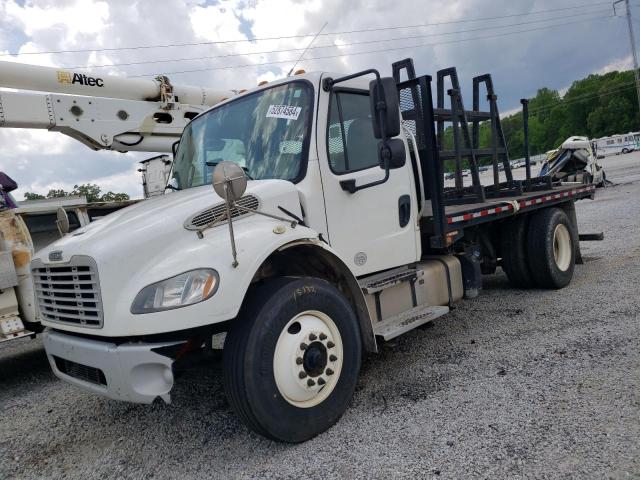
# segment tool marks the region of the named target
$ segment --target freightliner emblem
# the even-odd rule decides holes
[[[49,260],[52,261],[60,261],[63,259],[62,252],[63,251],[57,250],[55,251],[51,251],[49,254]]]

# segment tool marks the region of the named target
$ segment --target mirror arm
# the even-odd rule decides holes
[[[355,179],[342,180],[340,183],[342,190],[346,191],[352,194],[358,191],[363,189],[368,188],[382,184],[388,181],[390,174],[389,162],[388,159],[385,162],[385,175],[382,179],[375,181],[371,182],[367,184],[357,186]]]

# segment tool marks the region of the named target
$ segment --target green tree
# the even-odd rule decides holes
[[[94,184],[83,184],[81,185],[74,185],[72,192],[67,192],[62,189],[50,189],[46,196],[29,192],[25,193],[25,200],[31,200],[49,198],[60,198],[70,196],[84,196],[89,203],[98,202],[111,202],[126,201],[131,198],[125,193],[118,193],[110,191],[101,195],[101,190],[99,186]]]
[[[102,195],[101,200],[101,201],[106,202],[115,202],[126,201],[130,199],[129,195],[128,195],[124,193],[115,193],[110,191]]]
[[[69,194],[62,189],[50,189],[46,196],[46,198],[59,198],[68,196]]]
[[[94,184],[83,184],[81,185],[75,185],[70,195],[79,196],[84,196],[89,203],[102,201],[100,195],[101,190],[99,186]]]
[[[25,192],[24,197],[25,200],[36,200],[45,199],[45,196],[35,193],[29,192]]]

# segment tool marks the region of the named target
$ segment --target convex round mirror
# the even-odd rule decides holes
[[[235,163],[230,161],[222,161],[215,166],[212,177],[212,184],[215,191],[220,197],[230,202],[236,201],[244,195],[247,185],[247,178],[245,173],[242,168]]]

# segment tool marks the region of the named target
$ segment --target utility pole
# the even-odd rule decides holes
[[[626,15],[627,21],[632,54],[634,71],[635,82],[639,108],[640,108],[640,74],[638,70],[638,59],[636,49],[635,37],[633,27],[631,15],[631,10],[629,0],[617,0],[613,2],[614,13],[615,15],[615,5],[623,1],[624,1],[626,9]]]

